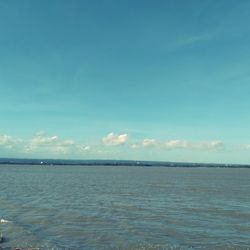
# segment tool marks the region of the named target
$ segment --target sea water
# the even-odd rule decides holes
[[[5,238],[5,242],[0,243],[0,249],[30,248],[49,249],[192,249],[250,249],[250,169],[214,168],[186,168],[114,166],[48,166],[0,165],[0,219],[5,221],[0,222],[0,228]]]

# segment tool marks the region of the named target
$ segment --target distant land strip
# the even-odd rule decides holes
[[[8,158],[0,158],[0,164],[19,165],[43,165],[47,166],[56,165],[71,165],[94,166],[132,166],[155,167],[203,167],[226,168],[250,168],[250,165],[246,164],[229,164],[207,163],[201,163],[179,162],[175,162],[153,161],[143,161],[137,160],[139,161],[131,160],[75,160],[53,159],[30,159]]]

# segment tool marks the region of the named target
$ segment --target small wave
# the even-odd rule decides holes
[[[10,223],[10,221],[4,219],[0,219],[0,223],[2,224],[6,223]]]

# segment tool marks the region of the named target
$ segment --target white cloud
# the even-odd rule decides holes
[[[6,135],[0,135],[0,148],[11,149],[17,146],[21,141],[20,139],[13,138],[12,136]]]
[[[54,153],[65,154],[71,151],[75,144],[75,142],[74,141],[70,139],[66,140],[62,139],[58,136],[48,136],[43,132],[38,132],[34,138],[32,138],[26,147],[26,152],[34,152],[32,151],[45,152]]]
[[[103,144],[106,145],[111,146],[122,145],[126,143],[128,138],[128,135],[126,134],[122,134],[118,135],[113,133],[110,133],[102,139]]]
[[[192,146],[189,142],[184,140],[185,141],[179,140],[169,140],[171,141],[164,142],[162,145],[163,148],[168,149],[183,149],[190,148]]]
[[[225,147],[223,142],[218,140],[214,141],[206,142],[194,142],[183,140],[171,140],[169,141],[168,141],[163,144],[163,148],[168,149],[181,149],[198,150],[202,150],[217,149]]]
[[[143,148],[144,147],[148,147],[157,145],[157,143],[155,139],[144,139],[142,143]]]
[[[204,149],[217,149],[222,148],[224,147],[224,143],[222,141],[218,140],[215,141],[207,142],[201,144],[201,148]]]
[[[129,146],[133,149],[136,149],[141,147],[141,144],[137,143],[134,143]]]
[[[214,141],[206,142],[193,142],[185,140],[174,140],[162,141],[158,141],[154,139],[145,139],[141,141],[143,142],[137,143],[132,143],[130,147],[134,149],[139,148],[153,147],[161,149],[171,150],[178,149],[197,150],[206,150],[223,148],[224,147],[224,143],[223,142],[218,140]]]
[[[61,138],[62,137],[56,135],[48,136],[42,131],[36,134],[32,139],[19,139],[8,135],[0,134],[0,149],[4,152],[18,155],[22,155],[25,153],[37,157],[42,156],[49,157],[53,156],[58,157],[62,155],[66,155],[73,157],[81,158],[82,156],[100,154],[97,152],[104,152],[101,154],[108,154],[113,152],[113,149],[102,146],[117,146],[126,144],[128,140],[128,134],[120,134],[110,133],[102,139],[103,145],[99,144],[93,144],[93,142],[89,144],[76,143],[74,140]],[[197,150],[195,151],[204,150],[202,151],[211,150],[219,150],[224,148],[224,143],[219,140],[199,142],[195,142],[186,140],[157,140],[153,138],[146,138],[140,141],[133,141],[128,145],[131,149],[160,150]],[[244,149],[250,149],[250,144],[244,145]]]
[[[78,143],[71,139],[64,139],[56,135],[52,136],[48,136],[42,131],[40,132],[39,132],[26,144],[26,148],[25,152],[28,153],[40,153],[52,155],[58,155],[58,156],[66,154],[68,155],[80,157],[84,154],[85,154],[91,151],[91,146]]]
[[[157,141],[154,139],[145,139],[141,142],[137,142],[130,144],[130,148],[135,149],[142,148],[153,147],[158,145]]]

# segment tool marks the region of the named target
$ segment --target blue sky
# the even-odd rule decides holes
[[[171,0],[88,0],[45,0],[41,1],[25,0],[0,0],[0,120],[0,157],[28,157],[98,159],[126,159],[242,163],[250,163],[250,138],[249,133],[250,117],[249,113],[250,107],[249,95],[250,91],[250,2],[246,0],[233,1],[229,0]]]

